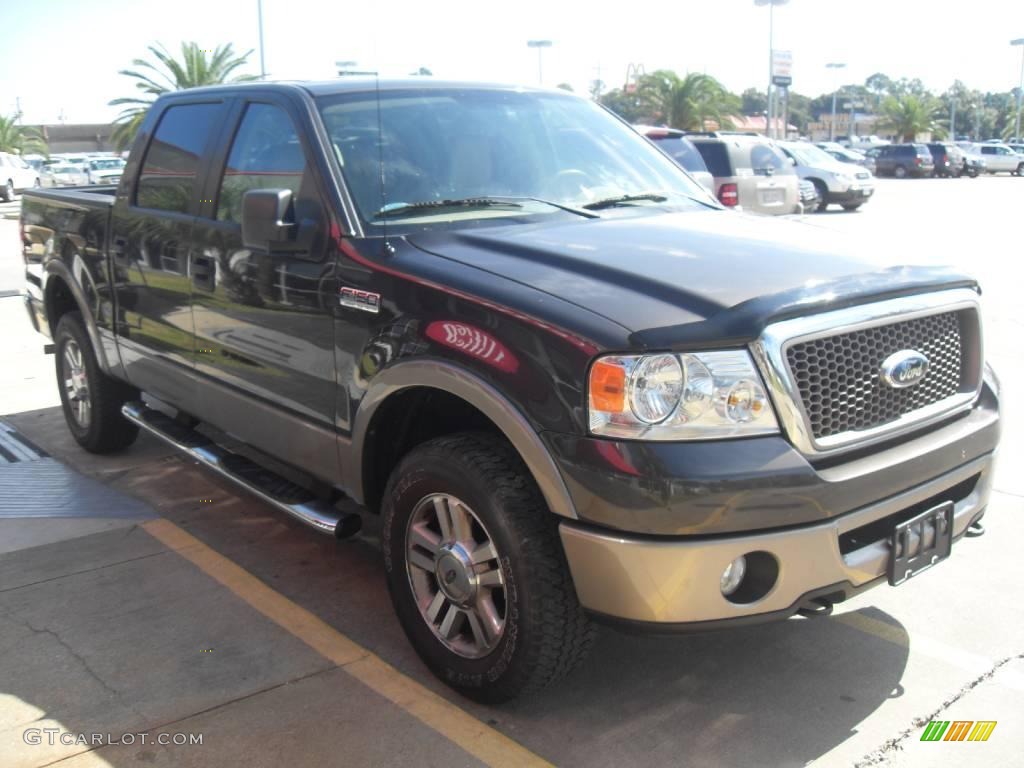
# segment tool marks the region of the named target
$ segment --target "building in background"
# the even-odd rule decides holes
[[[834,136],[838,138],[844,136],[855,136],[882,135],[877,128],[879,117],[875,115],[857,112],[852,113],[852,125],[850,112],[836,112]],[[823,113],[819,120],[808,123],[808,130],[809,138],[813,141],[827,141],[830,137],[830,125],[834,116],[830,113]]]
[[[116,125],[110,124],[51,124],[49,125],[26,126],[38,130],[42,135],[51,154],[82,152],[114,152],[114,146],[110,138]]]

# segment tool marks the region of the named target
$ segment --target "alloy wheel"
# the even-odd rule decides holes
[[[76,423],[81,429],[89,429],[91,418],[91,402],[88,379],[81,348],[75,340],[70,339],[65,343],[61,362],[61,376],[70,412]]]
[[[506,621],[506,592],[499,554],[492,538],[475,513],[459,499],[447,494],[432,494],[419,501],[411,514],[406,535],[406,567],[411,588],[422,617],[438,640],[455,653],[466,658],[481,658],[491,652],[503,637]]]

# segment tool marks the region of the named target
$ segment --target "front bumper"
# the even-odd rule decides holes
[[[988,376],[972,409],[893,443],[872,446],[847,456],[812,463],[781,437],[677,443],[613,441],[552,433],[543,434],[571,494],[579,520],[561,522],[561,537],[581,604],[594,614],[632,623],[687,630],[788,617],[817,596],[836,603],[878,582],[885,575],[889,556],[888,536],[896,524],[947,500],[955,503],[954,534],[957,538],[984,513],[990,494],[994,459],[1000,435],[998,379]],[[728,562],[753,552],[767,553],[779,567],[776,579],[758,600],[734,603],[721,594],[719,579]]]
[[[840,192],[829,191],[827,197],[827,202],[835,204],[839,204],[862,203],[868,201],[872,196],[874,192],[874,186],[865,184],[866,185],[852,186],[844,191]]]
[[[561,522],[560,533],[580,602],[585,609],[602,617],[661,629],[700,630],[731,623],[745,623],[786,618],[816,599],[835,603],[878,583],[885,576],[890,552],[886,531],[900,521],[949,499],[955,502],[954,541],[984,514],[990,493],[994,454],[985,455],[930,481],[829,522],[785,530],[722,536],[675,539],[627,536],[570,522]],[[736,603],[722,595],[719,580],[724,568],[735,558],[755,552],[769,554],[777,565],[777,574],[766,595],[752,602]]]

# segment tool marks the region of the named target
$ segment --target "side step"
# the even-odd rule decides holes
[[[315,497],[311,492],[271,471],[244,456],[233,452],[219,445],[205,435],[178,422],[161,412],[150,408],[138,400],[124,404],[121,414],[130,421],[277,508],[318,530],[344,538],[354,535],[361,527],[361,517],[356,513],[340,511],[331,504]]]

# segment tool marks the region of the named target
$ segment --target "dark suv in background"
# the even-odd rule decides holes
[[[877,176],[890,175],[900,178],[911,176],[921,177],[931,176],[936,167],[931,152],[926,144],[920,143],[909,143],[907,144],[893,144],[875,148],[871,150],[876,162],[876,172]]]
[[[927,146],[932,156],[934,167],[933,175],[939,177],[958,177],[964,172],[965,155],[955,144],[944,142],[931,142]]]

